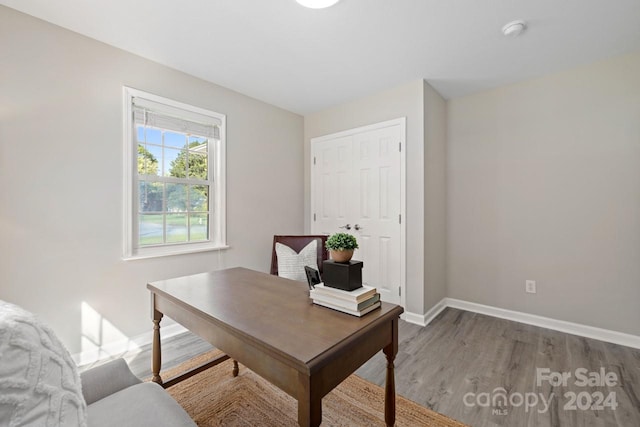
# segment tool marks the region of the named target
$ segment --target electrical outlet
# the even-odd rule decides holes
[[[536,282],[533,280],[526,280],[525,283],[525,292],[535,294],[536,292]]]

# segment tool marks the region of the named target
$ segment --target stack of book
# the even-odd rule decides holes
[[[315,304],[343,312],[352,315],[360,317],[380,306],[380,294],[376,292],[376,288],[363,285],[362,287],[351,291],[347,291],[326,286],[321,283],[316,285],[310,292],[310,296]]]

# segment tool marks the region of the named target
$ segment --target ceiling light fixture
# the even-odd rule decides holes
[[[518,37],[521,33],[525,31],[526,27],[526,22],[523,20],[515,20],[505,25],[502,29],[503,34],[508,37]]]
[[[296,0],[297,2],[303,6],[310,8],[317,9],[326,8],[335,5],[340,0]]]

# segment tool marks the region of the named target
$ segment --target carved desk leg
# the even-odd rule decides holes
[[[154,309],[153,316],[153,336],[152,359],[152,375],[153,373],[152,381],[161,385],[164,384],[160,375],[161,363],[161,352],[160,329],[160,322],[163,316],[163,314]]]
[[[383,351],[386,356],[387,361],[385,395],[385,421],[387,426],[390,427],[394,426],[395,422],[396,409],[395,394],[394,362],[398,349],[398,321],[396,318],[392,324],[392,343],[385,347]]]
[[[234,377],[237,377],[239,373],[239,368],[238,363],[234,358],[233,363],[233,369],[232,373]]]

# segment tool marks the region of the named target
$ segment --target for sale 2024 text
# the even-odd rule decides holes
[[[538,387],[542,386],[545,381],[553,387],[567,387],[571,381],[574,386],[579,387],[615,387],[618,383],[618,378],[615,372],[608,371],[602,366],[599,371],[590,371],[585,368],[579,368],[572,372],[568,371],[556,372],[552,371],[548,368],[537,368],[536,373],[536,383]],[[601,410],[608,409],[615,410],[618,405],[615,392],[608,392],[596,391],[592,392],[584,391],[579,392],[570,391],[563,393],[566,400],[564,406],[564,410]]]

